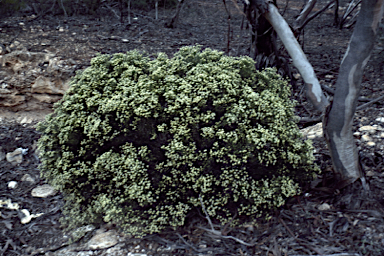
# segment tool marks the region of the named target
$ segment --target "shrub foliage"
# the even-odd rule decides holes
[[[70,228],[88,223],[109,222],[116,223],[130,233],[136,235],[143,235],[161,231],[168,226],[182,226],[188,213],[195,208],[201,207],[200,198],[210,216],[226,223],[235,215],[256,217],[282,205],[287,197],[299,193],[301,183],[309,180],[317,169],[313,163],[312,148],[309,142],[303,140],[296,124],[293,111],[294,103],[289,99],[290,91],[289,85],[271,69],[260,72],[256,71],[254,61],[247,57],[228,57],[221,52],[196,46],[183,48],[171,59],[161,52],[154,60],[136,51],[98,56],[91,61],[91,66],[74,77],[69,90],[60,102],[55,105],[55,112],[37,126],[42,135],[38,143],[42,161],[41,170],[43,175],[51,184],[64,193],[66,202],[64,223]]]

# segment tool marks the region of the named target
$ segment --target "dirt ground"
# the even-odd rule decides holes
[[[72,245],[68,245],[68,234],[64,234],[59,222],[63,201],[60,193],[42,199],[31,195],[31,190],[46,183],[40,176],[38,167],[39,161],[36,151],[36,142],[39,136],[34,127],[46,114],[51,112],[51,105],[41,110],[13,112],[5,107],[0,110],[0,255],[266,255],[270,256],[293,255],[383,255],[384,241],[384,101],[382,100],[358,110],[354,123],[355,134],[364,171],[371,191],[362,191],[358,183],[340,191],[330,191],[327,186],[332,178],[330,157],[322,136],[314,139],[316,162],[324,172],[317,181],[319,185],[288,201],[286,205],[274,213],[273,219],[266,221],[259,220],[259,224],[227,230],[217,225],[215,229],[223,231],[225,236],[214,233],[204,217],[199,218],[185,227],[139,239],[118,233],[118,244],[108,249],[91,249],[84,246],[97,231],[93,230]],[[222,0],[189,0],[182,9],[180,22],[176,28],[165,28],[164,23],[173,15],[173,10],[159,9],[159,20],[155,19],[154,11],[133,10],[132,24],[121,24],[117,18],[105,9],[103,15],[71,17],[60,16],[37,18],[31,15],[19,15],[0,19],[0,43],[8,47],[16,40],[30,52],[52,52],[61,58],[70,58],[79,61],[78,70],[89,66],[90,59],[100,53],[108,54],[136,49],[144,50],[153,55],[160,51],[171,55],[183,46],[197,44],[226,52],[228,40],[228,29],[227,16]],[[331,87],[335,84],[339,66],[352,32],[351,28],[337,29],[333,24],[333,13],[329,10],[308,24],[302,37],[303,47],[321,82]],[[368,100],[384,95],[384,33],[379,38],[364,75],[361,94]],[[231,14],[230,41],[228,54],[232,56],[249,55],[251,35],[249,28],[241,30],[242,14],[230,0],[226,2]],[[318,113],[313,112],[303,93],[302,81],[297,80],[292,95],[298,102],[297,115],[315,118]],[[278,1],[280,10],[290,23],[299,13],[302,0]],[[5,159],[5,154],[18,148],[27,149],[20,164],[14,165]],[[28,223],[22,224],[21,219],[26,216],[20,209],[28,209],[31,214],[37,214]],[[106,231],[115,229],[107,226],[102,228]],[[17,181],[15,188],[10,185],[11,181]],[[342,1],[342,7],[346,7],[347,1]],[[19,209],[12,208],[17,202]]]

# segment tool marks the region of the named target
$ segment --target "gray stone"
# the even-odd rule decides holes
[[[45,185],[39,186],[37,187],[32,190],[31,194],[34,198],[35,197],[43,198],[55,195],[56,193],[55,189],[51,186],[47,184],[43,184]]]
[[[21,181],[26,182],[33,184],[36,182],[34,178],[29,174],[25,174],[21,179]]]
[[[92,239],[88,241],[87,246],[89,249],[94,250],[104,249],[109,248],[116,245],[119,241],[119,238],[116,232],[117,231],[111,230],[109,231],[97,234],[91,238]]]
[[[16,165],[22,163],[23,159],[23,155],[27,154],[28,149],[18,148],[12,152],[6,154],[6,160],[12,164],[12,165]]]
[[[46,107],[46,103],[51,104],[58,101],[69,88],[69,82],[77,67],[78,62],[71,59],[64,60],[52,53],[38,52],[30,52],[24,49],[22,50],[16,50],[0,56],[0,76],[2,80],[0,82],[0,96],[2,99],[0,102],[0,107],[11,107],[15,110],[23,110],[27,107],[29,111]]]
[[[364,135],[360,138],[363,139],[361,140],[365,142],[370,141],[372,140],[370,136],[368,135]]]
[[[366,125],[368,126],[363,126],[359,128],[359,131],[364,132],[364,131],[372,134],[376,132],[377,128],[378,127],[372,126]]]
[[[300,130],[304,137],[308,138],[309,139],[321,138],[323,135],[323,131],[322,124],[321,122],[317,124]]]
[[[18,183],[15,181],[10,181],[8,184],[8,188],[13,189],[17,188]]]
[[[331,206],[329,204],[325,203],[322,204],[317,207],[319,211],[320,210],[322,211],[329,210],[331,209]]]

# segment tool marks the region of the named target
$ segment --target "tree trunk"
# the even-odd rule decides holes
[[[273,4],[268,4],[268,12],[265,13],[265,16],[271,24],[279,36],[284,45],[293,61],[293,65],[298,69],[305,83],[306,87],[306,91],[307,97],[310,101],[318,110],[323,111],[329,103],[327,99],[323,93],[319,82],[314,71],[312,66],[307,59],[306,56],[301,48],[289,26],[282,16],[279,13],[277,9]]]
[[[353,119],[359,94],[363,71],[364,68],[369,59],[374,43],[378,25],[382,17],[384,0],[363,0],[360,13],[352,36],[347,50],[341,63],[339,74],[336,84],[336,89],[332,104],[327,109],[323,123],[324,133],[331,155],[336,176],[337,188],[341,188],[350,184],[363,177],[362,171],[359,162],[358,152],[353,135],[352,129]],[[362,179],[364,185],[364,179]]]
[[[184,3],[187,0],[178,0],[178,3],[176,8],[176,12],[175,14],[170,21],[165,24],[165,27],[170,28],[174,28],[176,25],[178,21],[180,12]]]

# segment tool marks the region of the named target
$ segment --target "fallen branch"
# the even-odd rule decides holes
[[[360,256],[360,254],[354,253],[338,253],[336,254],[327,254],[311,255],[312,256]],[[292,256],[309,256],[307,255],[289,255]]]
[[[323,116],[321,115],[322,116],[312,117],[314,118],[306,117],[301,117],[299,121],[299,123],[317,123],[323,120],[322,119]]]
[[[211,227],[211,229],[209,229],[202,227],[197,227],[199,228],[208,232],[209,232],[215,236],[215,237],[220,238],[228,239],[232,239],[241,244],[248,246],[255,246],[255,243],[250,244],[242,240],[232,236],[223,236],[221,231],[215,230],[208,214],[203,203],[201,196],[199,196],[200,201],[202,208]]]
[[[384,95],[381,96],[366,103],[357,107],[356,110],[356,111],[361,110],[367,107],[372,104],[381,100],[384,99]]]

